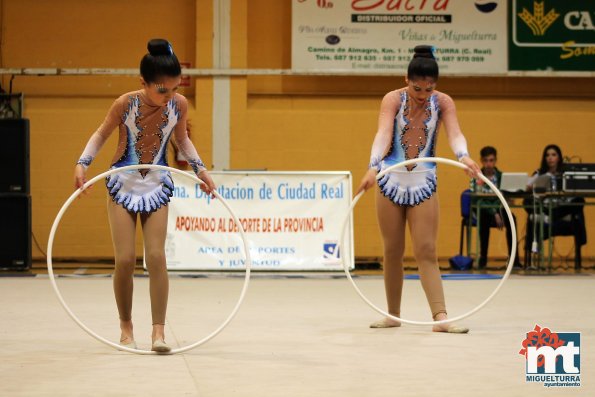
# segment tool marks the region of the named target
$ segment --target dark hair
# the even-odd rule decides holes
[[[177,77],[181,75],[181,67],[171,45],[167,40],[161,39],[151,39],[147,45],[148,53],[143,57],[140,63],[140,73],[146,83],[154,83],[160,78],[165,76],[172,77]]]
[[[488,157],[486,156],[494,155],[496,158],[497,156],[497,151],[494,147],[490,146],[484,146],[480,151],[480,157],[483,158]]]
[[[556,173],[562,172],[563,168],[563,158],[561,150],[559,146],[554,144],[550,144],[545,147],[542,154],[541,164],[539,170],[539,175],[544,174],[548,172],[549,168],[547,164],[546,157],[548,150],[553,149],[557,153],[559,160],[558,164],[556,166]]]
[[[407,78],[410,79],[430,77],[437,81],[439,74],[439,70],[438,65],[433,54],[433,47],[426,45],[419,45],[414,48],[414,53],[413,58],[408,65]]]

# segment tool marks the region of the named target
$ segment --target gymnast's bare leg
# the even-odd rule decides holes
[[[113,279],[113,287],[120,320],[121,335],[120,340],[120,344],[130,347],[134,347],[134,340],[132,318],[133,284],[133,276],[136,263],[135,244],[136,214],[113,202],[112,198],[108,194],[108,216],[111,232],[115,258],[115,269]]]
[[[377,217],[383,241],[383,267],[385,290],[388,308],[388,313],[396,317],[400,317],[400,310],[404,276],[403,267],[403,260],[405,245],[405,226],[406,220],[405,207],[397,205],[387,198],[377,188],[376,195],[376,201]],[[376,328],[398,327],[402,324],[395,320],[388,318],[372,323],[369,327]]]
[[[168,211],[167,206],[163,206],[158,210],[149,214],[141,214],[141,221],[143,232],[145,252],[145,259],[150,279],[150,291],[153,331],[152,329],[152,339],[154,346],[156,342],[165,340],[164,329],[168,300],[169,284],[165,255],[165,243],[167,227]]]
[[[412,239],[413,247],[421,282],[434,320],[438,321],[447,319],[447,313],[440,270],[437,258],[436,246],[438,230],[439,216],[439,204],[438,195],[436,192],[432,197],[416,206],[407,208],[407,219]],[[450,324],[433,325],[433,332],[440,332],[463,333],[469,332],[467,328]]]

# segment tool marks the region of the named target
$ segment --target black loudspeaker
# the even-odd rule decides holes
[[[0,187],[0,193],[17,193],[30,194],[30,170],[29,147],[29,119],[0,119],[0,139],[1,143],[0,148]]]
[[[0,210],[2,214],[0,221],[0,269],[4,269],[25,270],[31,268],[31,196],[20,194],[0,194]]]

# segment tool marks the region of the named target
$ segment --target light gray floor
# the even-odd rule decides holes
[[[461,322],[472,328],[469,335],[436,334],[427,327],[404,326],[398,329],[373,330],[366,326],[379,318],[356,294],[346,279],[315,275],[307,278],[257,277],[251,282],[246,299],[237,316],[223,332],[207,343],[187,353],[170,356],[143,356],[120,352],[98,342],[85,333],[69,318],[56,299],[47,276],[0,278],[1,325],[0,330],[0,396],[411,396],[528,396],[595,395],[593,360],[595,349],[594,276],[571,276],[511,277],[493,302],[477,314]],[[186,278],[173,276],[171,282],[167,333],[169,343],[185,345],[202,338],[216,328],[230,312],[239,294],[243,279],[230,277]],[[581,388],[549,389],[525,381],[525,362],[519,351],[525,336],[536,324],[561,332],[581,332]],[[118,340],[117,318],[108,276],[59,278],[58,282],[66,300],[82,321],[103,336]],[[451,316],[462,314],[487,297],[499,280],[449,280],[444,282]],[[142,348],[148,347],[150,330],[147,278],[135,278],[135,336]],[[406,280],[402,316],[417,320],[428,320],[428,309],[418,280]],[[356,280],[368,297],[384,307],[382,280],[378,277],[361,277]]]

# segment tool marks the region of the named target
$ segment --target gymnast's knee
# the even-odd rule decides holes
[[[385,247],[384,252],[384,262],[390,263],[399,262],[397,263],[402,263],[404,254],[403,250],[393,247]]]
[[[416,259],[418,263],[424,263],[429,262],[433,263],[437,262],[437,256],[436,247],[434,243],[425,243],[416,247],[414,254]]]
[[[162,250],[153,250],[151,251],[145,252],[145,263],[146,261],[148,271],[150,272],[154,270],[158,271],[161,270],[166,269],[166,263],[165,252]]]
[[[136,264],[136,257],[134,253],[123,255],[117,255],[115,259],[116,270],[121,273],[128,273],[133,274]]]

